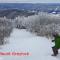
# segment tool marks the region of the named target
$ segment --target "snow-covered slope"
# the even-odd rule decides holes
[[[53,53],[51,48],[52,46],[52,45],[51,41],[44,37],[40,37],[33,34],[23,29],[19,30],[18,29],[14,29],[10,37],[11,38],[8,38],[9,41],[10,42],[5,45],[0,47],[0,49],[1,47],[0,52],[28,52],[32,55],[26,56],[0,56],[0,60],[60,60],[59,56],[60,56],[59,54],[57,57],[54,57],[50,55]]]

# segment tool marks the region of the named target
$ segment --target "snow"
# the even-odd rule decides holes
[[[0,52],[28,52],[31,54],[28,56],[0,56],[0,60],[60,60],[59,56],[60,56],[59,54],[57,57],[55,57],[51,56],[52,52],[53,53],[51,48],[52,46],[51,40],[46,38],[47,37],[42,37],[36,36],[36,35],[29,32],[23,29],[19,30],[20,29],[14,29],[11,35],[8,39],[8,43],[2,46],[0,46],[1,50],[0,48]]]

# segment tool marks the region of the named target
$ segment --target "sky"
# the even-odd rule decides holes
[[[0,3],[60,3],[60,0],[0,0]]]

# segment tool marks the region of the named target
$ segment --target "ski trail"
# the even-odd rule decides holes
[[[8,38],[9,42],[10,43],[5,44],[7,45],[2,46],[2,49],[0,49],[0,52],[28,52],[32,54],[28,56],[0,56],[1,58],[1,60],[14,60],[12,59],[17,60],[59,60],[60,58],[59,57],[60,55],[59,55],[56,57],[51,56],[52,52],[51,46],[52,48],[51,41],[44,37],[40,37],[33,34],[23,29],[19,30],[20,29],[14,29],[10,37]]]

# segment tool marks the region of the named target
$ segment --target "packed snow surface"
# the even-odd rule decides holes
[[[51,47],[52,47],[52,43],[51,40],[44,37],[42,37],[36,36],[36,35],[29,32],[23,29],[19,30],[21,29],[14,29],[11,35],[8,39],[8,43],[2,46],[0,46],[0,52],[28,52],[31,54],[28,56],[11,56],[3,55],[5,56],[0,56],[0,60],[60,60],[59,56],[60,58],[60,55],[59,55],[55,57],[51,56],[52,52],[53,54]]]

